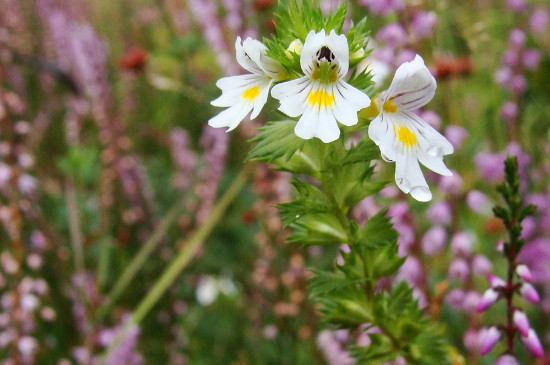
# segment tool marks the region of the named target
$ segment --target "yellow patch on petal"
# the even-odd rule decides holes
[[[398,110],[397,106],[393,103],[393,99],[391,98],[390,98],[384,103],[383,108],[383,109],[385,112],[392,113],[396,112]]]
[[[313,91],[310,91],[308,95],[307,101],[310,105],[319,107],[329,107],[333,105],[335,101],[334,94],[329,93],[324,90],[317,90]]]
[[[416,136],[413,131],[410,130],[410,129],[403,125],[395,126],[394,124],[394,130],[398,139],[403,145],[405,147],[413,147],[417,145],[417,140]]]
[[[251,87],[245,90],[242,95],[242,98],[247,99],[250,101],[252,101],[258,96],[260,92],[260,88],[256,86],[252,87]]]

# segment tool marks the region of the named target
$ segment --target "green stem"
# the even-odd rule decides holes
[[[183,207],[183,199],[178,199],[178,200],[162,220],[156,229],[142,247],[127,267],[114,285],[107,297],[106,301],[101,306],[98,310],[96,316],[98,320],[102,319],[105,316],[116,301],[124,291],[131,283],[138,272],[145,264],[152,253],[159,244],[167,231],[177,218]]]
[[[188,264],[203,244],[208,236],[213,230],[222,217],[229,205],[235,198],[245,184],[250,174],[251,169],[245,167],[239,174],[225,193],[214,207],[207,221],[205,221],[189,239],[178,254],[172,261],[169,266],[162,275],[156,282],[150,291],[137,306],[130,318],[119,332],[114,340],[102,357],[100,364],[104,364],[108,356],[120,343],[124,339],[129,328],[133,325],[138,325],[141,321],[158,301],[177,277]]]

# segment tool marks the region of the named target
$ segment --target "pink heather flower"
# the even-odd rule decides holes
[[[496,248],[497,252],[499,252],[501,254],[505,253],[504,252],[504,241],[500,240],[496,242]]]
[[[468,132],[463,127],[455,125],[452,125],[445,128],[444,135],[455,148],[459,148],[462,144],[464,140],[468,135]]]
[[[525,67],[529,70],[535,70],[538,66],[541,58],[540,51],[536,49],[528,49],[523,52],[522,57],[522,62]]]
[[[499,299],[499,295],[497,291],[493,288],[489,288],[484,292],[478,305],[476,309],[477,312],[481,312],[486,310],[488,308]]]
[[[492,263],[487,257],[482,254],[477,254],[477,255],[473,257],[471,265],[472,267],[472,271],[476,274],[481,276],[486,275],[492,270]]]
[[[535,218],[531,216],[525,218],[522,222],[521,227],[522,225],[522,236],[524,239],[528,239],[532,237],[536,230],[537,223],[536,222]]]
[[[523,47],[526,41],[527,37],[525,33],[522,29],[516,28],[510,32],[508,41],[509,41],[510,46],[511,46],[517,49]]]
[[[540,297],[536,290],[530,283],[524,282],[520,287],[519,292],[520,290],[521,295],[527,299],[529,301],[533,303],[537,303],[540,301]]]
[[[408,256],[406,260],[399,270],[396,276],[396,281],[406,280],[412,286],[416,285],[421,282],[423,276],[423,272],[422,265],[419,259],[413,256]]]
[[[544,354],[543,348],[539,339],[535,331],[531,328],[528,332],[527,336],[521,336],[521,339],[524,344],[533,355],[537,357],[541,358]]]
[[[504,160],[505,159],[502,153],[481,152],[476,155],[474,161],[479,170],[481,177],[489,182],[493,182],[502,180],[504,176],[503,168]]]
[[[448,275],[450,279],[456,279],[460,280],[465,281],[468,279],[469,273],[469,267],[468,263],[465,259],[461,258],[456,258],[456,259],[452,261],[449,267]]]
[[[402,49],[397,55],[395,60],[395,64],[396,66],[409,62],[413,61],[416,55],[416,51],[409,49]]]
[[[518,50],[516,49],[508,49],[503,53],[502,58],[502,63],[508,66],[509,66],[513,67],[518,65],[519,61],[519,57]]]
[[[523,311],[515,309],[513,316],[513,321],[519,332],[520,332],[521,336],[528,336],[528,334],[530,327],[529,321],[526,315]]]
[[[393,22],[386,25],[380,29],[375,38],[379,41],[387,44],[394,47],[401,47],[407,43],[407,33],[405,29],[398,23]]]
[[[418,11],[413,17],[411,24],[411,31],[412,35],[416,38],[422,38],[430,36],[433,32],[434,27],[438,24],[438,17],[434,12],[424,11]]]
[[[491,288],[505,287],[507,285],[505,281],[501,278],[493,274],[488,274],[487,277],[487,279]]]
[[[496,82],[502,85],[508,84],[510,81],[512,77],[513,73],[510,67],[506,66],[499,68],[495,73],[495,78]]]
[[[521,264],[517,266],[515,271],[518,276],[525,281],[530,282],[532,281],[532,276],[531,272],[528,267],[528,266],[524,264]]]
[[[466,294],[464,290],[459,288],[454,288],[445,296],[445,300],[449,305],[451,308],[455,309],[459,309],[463,307],[463,304],[465,297]]]
[[[478,348],[479,340],[479,335],[477,331],[475,329],[469,328],[465,333],[463,337],[463,339],[464,347],[470,352],[472,352]]]
[[[516,75],[514,76],[513,76],[510,82],[510,89],[513,93],[518,94],[524,93],[528,86],[528,84],[527,79],[522,75]]]
[[[431,110],[419,110],[418,113],[419,116],[435,129],[439,129],[441,125],[441,119],[440,117],[435,111]]]
[[[397,12],[402,11],[405,7],[403,0],[359,0],[359,4],[360,3],[368,7],[370,11],[374,14],[379,14],[383,16],[386,16],[393,12]]]
[[[474,291],[469,291],[466,295],[464,299],[463,306],[464,311],[467,313],[471,313],[476,310],[477,306],[478,306],[481,299],[481,295],[478,292]]]
[[[510,123],[514,121],[518,115],[519,111],[519,107],[516,103],[511,101],[508,101],[502,105],[500,109],[500,115],[506,122]]]
[[[500,356],[495,363],[495,365],[520,365],[515,356],[509,354],[505,354],[501,356]]]
[[[429,255],[433,255],[440,252],[444,249],[447,236],[447,232],[443,227],[439,226],[435,226],[428,231],[423,237],[421,243],[423,252]]]
[[[443,193],[444,192],[452,194],[456,194],[460,192],[462,188],[463,181],[461,177],[456,170],[452,170],[452,176],[442,176],[439,181],[439,187]]]
[[[537,8],[532,14],[529,20],[529,25],[531,30],[536,33],[540,33],[545,32],[547,28],[550,21],[550,16],[547,10],[541,8]]]
[[[500,340],[501,336],[501,332],[495,325],[487,329],[485,328],[481,330],[479,335],[480,349],[480,353],[483,355],[487,354],[496,344]]]
[[[507,8],[514,11],[523,11],[527,9],[527,5],[525,1],[526,0],[508,0],[506,4]]]
[[[463,232],[458,232],[453,235],[451,242],[451,248],[453,253],[465,256],[470,256],[472,249],[472,238],[470,233],[461,231]]]
[[[489,211],[490,205],[489,198],[483,193],[477,190],[473,190],[468,193],[466,197],[466,201],[471,210],[479,214],[485,213]]]
[[[426,213],[427,217],[435,224],[441,224],[445,225],[450,223],[452,218],[452,214],[450,205],[444,201],[438,201],[433,204],[429,208]]]

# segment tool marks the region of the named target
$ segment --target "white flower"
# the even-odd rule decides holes
[[[273,81],[282,78],[286,75],[286,70],[276,61],[266,55],[267,46],[258,41],[248,37],[241,45],[241,38],[237,37],[235,44],[237,62],[251,74],[226,77],[219,80],[216,84],[222,91],[222,95],[210,103],[215,106],[228,108],[209,120],[208,124],[213,127],[229,127],[227,131],[232,131],[252,111],[250,119],[254,119],[259,113],[265,104]]]
[[[273,97],[280,100],[279,110],[291,117],[301,116],[295,128],[296,135],[304,139],[319,137],[323,142],[328,143],[338,139],[340,132],[337,121],[347,126],[355,125],[358,121],[357,112],[370,104],[370,99],[366,94],[346,83],[343,79],[348,72],[349,64],[349,50],[346,35],[337,35],[333,29],[328,36],[323,29],[319,32],[311,31],[307,36],[300,55],[300,64],[305,76],[300,78],[279,84],[273,87],[272,92]]]
[[[368,132],[369,136],[380,148],[383,158],[388,161],[396,161],[395,177],[397,185],[404,193],[410,193],[412,197],[420,201],[430,201],[432,196],[419,165],[419,161],[425,166],[437,173],[446,176],[451,176],[452,172],[446,167],[443,161],[443,156],[453,152],[453,146],[439,133],[412,111],[421,107],[430,101],[435,93],[436,81],[425,65],[423,60],[418,54],[413,61],[402,64],[397,70],[389,89],[382,95],[378,102],[379,114],[370,124]]]

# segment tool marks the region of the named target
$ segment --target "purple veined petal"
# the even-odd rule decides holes
[[[521,285],[519,290],[522,296],[532,303],[537,303],[540,301],[540,297],[536,289],[530,283],[526,283],[526,282]]]
[[[480,331],[479,338],[480,354],[484,355],[491,351],[493,347],[497,344],[500,339],[502,334],[500,330],[495,326],[489,328],[485,328]]]
[[[483,294],[480,301],[476,308],[476,311],[479,312],[485,311],[488,308],[499,299],[499,293],[495,290],[492,288],[488,288]]]
[[[524,344],[533,355],[540,358],[544,356],[544,351],[541,343],[535,331],[531,328],[528,332],[528,336],[521,336],[522,341]]]
[[[530,282],[532,281],[532,274],[530,270],[527,265],[523,264],[521,264],[517,266],[515,271],[518,276],[525,281]]]
[[[393,104],[395,104],[398,108],[406,110],[415,110],[425,105],[433,98],[437,86],[435,79],[425,65],[421,56],[417,55],[413,61],[403,63],[397,70],[384,100],[384,104],[391,98]]]
[[[519,332],[520,332],[521,336],[528,336],[528,334],[530,327],[529,321],[525,313],[525,312],[516,309],[514,312],[513,317],[513,321]]]
[[[261,52],[263,51],[261,46],[265,47],[261,42],[248,38],[243,43],[238,35],[235,42],[235,46],[237,62],[245,69],[250,72],[256,74],[263,74],[263,71],[258,64]]]

